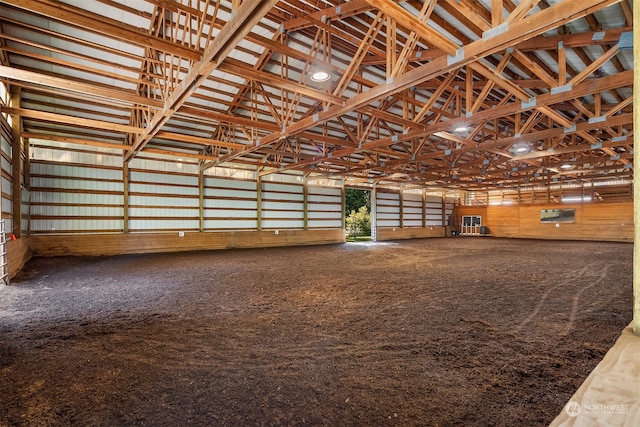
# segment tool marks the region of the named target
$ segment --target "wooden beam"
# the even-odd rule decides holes
[[[535,98],[535,102],[531,106],[519,102],[503,105],[476,113],[471,118],[463,119],[477,123],[507,116],[521,112],[554,104],[608,90],[632,84],[634,74],[633,69],[620,74],[606,77],[574,86],[573,90],[556,93],[546,93]],[[438,122],[426,127],[424,131],[412,131],[402,135],[398,135],[394,138],[387,137],[365,143],[359,148],[349,148],[335,151],[331,154],[334,159],[352,154],[356,152],[361,152],[384,146],[430,135],[438,132],[450,130],[456,123],[455,119],[444,122]],[[292,169],[297,166],[320,162],[329,159],[327,156],[315,157],[312,161],[303,161],[299,164],[283,168]],[[527,137],[531,138],[531,135],[523,135],[519,140],[512,140],[511,144]],[[581,124],[576,124],[577,130],[584,130]],[[620,114],[607,119],[609,120],[618,119]],[[596,123],[593,128],[602,127],[601,123]],[[564,132],[564,128],[558,128],[558,130]],[[536,134],[535,138],[542,137]]]
[[[115,149],[124,151],[128,151],[132,147],[122,144],[109,143],[102,141],[92,140],[48,134],[44,133],[28,132],[22,132],[22,137],[25,138],[40,139],[45,140],[62,142],[83,145],[105,148]]]
[[[13,115],[68,125],[73,125],[103,130],[127,133],[141,133],[143,129],[133,126],[114,123],[91,119],[82,118],[60,114],[33,110],[29,109],[7,107],[0,104],[0,111],[6,113]]]
[[[200,137],[172,132],[164,131],[159,131],[156,135],[156,137],[162,139],[166,139],[174,141],[186,142],[203,145],[212,146],[217,146],[229,148],[239,148],[244,146],[244,144],[235,143],[207,138]],[[130,149],[132,147],[127,147]]]
[[[366,12],[373,8],[364,0],[353,0],[347,3],[343,3],[337,6],[310,13],[300,17],[289,20],[283,23],[282,27],[285,32],[291,32],[314,26],[316,21],[339,20]]]
[[[72,80],[65,79],[44,74],[0,65],[0,77],[4,77],[14,81],[31,83],[41,85],[85,95],[96,96],[111,101],[116,101],[128,105],[136,104],[154,108],[161,108],[164,104],[160,101],[137,95],[133,92],[129,92],[114,88],[107,88],[91,84],[76,82]]]
[[[579,2],[561,2],[526,19],[519,20],[511,24],[508,31],[489,37],[484,37],[465,46],[454,56],[446,56],[440,57],[426,64],[409,71],[390,82],[373,87],[367,91],[354,96],[342,105],[336,105],[291,125],[282,131],[273,133],[262,138],[256,145],[221,156],[220,162],[230,161],[240,156],[260,149],[266,145],[308,129],[350,111],[356,110],[374,101],[401,91],[442,74],[453,69],[468,64],[488,55],[501,51],[522,41],[543,33],[548,30],[616,3],[621,0],[586,0]],[[371,5],[382,8],[386,13],[403,22],[422,36],[431,30],[421,30],[412,27],[426,27],[420,20],[393,2],[381,0],[367,0]],[[441,42],[446,51],[454,50],[454,44],[448,40]]]
[[[133,44],[143,47],[152,47],[158,50],[178,55],[184,58],[194,61],[201,59],[200,53],[191,49],[155,36],[146,31],[116,20],[95,14],[89,11],[52,0],[2,0],[3,3],[41,15],[55,21],[63,22],[90,32],[99,34],[119,40],[126,43]]]
[[[262,0],[260,1],[247,1],[242,3],[217,35],[206,48],[200,60],[193,65],[181,83],[179,89],[175,90],[165,102],[163,109],[155,114],[142,133],[137,136],[132,148],[123,158],[126,163],[139,153],[166,123],[171,117],[186,101],[209,76],[244,38],[251,30],[270,10],[279,0]]]
[[[379,10],[402,26],[414,32],[427,42],[435,44],[446,53],[451,55],[455,54],[459,46],[454,43],[438,31],[422,22],[419,18],[413,15],[397,3],[387,0],[364,0],[372,7]]]

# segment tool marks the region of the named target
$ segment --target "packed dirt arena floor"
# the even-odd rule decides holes
[[[35,258],[9,286],[0,287],[0,426],[215,426],[292,425],[329,426],[391,425],[462,426],[523,426],[548,425],[632,319],[632,244],[477,238],[444,238],[393,242],[102,257]]]

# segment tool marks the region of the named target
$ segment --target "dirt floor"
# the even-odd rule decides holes
[[[328,425],[529,426],[549,424],[632,319],[632,244],[460,238],[273,249],[240,250],[106,257],[41,258],[32,260],[10,286],[0,288],[0,426],[143,426]]]

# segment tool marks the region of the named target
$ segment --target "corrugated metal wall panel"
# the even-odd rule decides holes
[[[205,179],[205,187],[209,189],[219,189],[217,188],[225,189],[252,190],[255,194],[256,188],[256,181],[250,181],[233,179],[215,178],[206,176]]]
[[[232,221],[239,220],[257,220],[257,211],[253,210],[237,211],[232,211],[224,209],[220,209],[218,210],[211,210],[208,212],[207,219],[213,219],[220,220],[222,219]]]
[[[263,220],[262,225],[263,229],[302,229],[304,226],[304,221],[300,220]]]
[[[33,234],[48,233],[83,232],[101,232],[105,230],[122,230],[123,226],[123,220],[119,219],[101,220],[97,219],[93,220],[87,219],[76,219],[72,220],[50,219],[43,220],[37,219],[32,219],[31,224],[31,230]]]
[[[329,212],[325,211],[315,211],[313,212],[308,212],[308,216],[309,220],[342,220],[342,211],[333,211]]]
[[[293,219],[295,220],[300,219],[300,220],[304,218],[304,212],[300,211],[281,211],[277,210],[267,211],[263,210],[263,217],[262,215],[263,220],[280,219]]]
[[[164,231],[197,230],[199,227],[199,219],[186,219],[181,218],[177,219],[129,219],[129,227],[130,231],[135,232]]]
[[[289,184],[277,183],[263,182],[263,191],[266,192],[291,193],[303,194],[303,185],[299,184]]]
[[[324,220],[316,220],[309,224],[309,228],[341,228],[342,226],[342,219],[334,220],[322,219]]]
[[[208,230],[257,230],[257,220],[222,220],[208,219],[204,221],[204,228]]]
[[[128,215],[128,230],[133,232],[173,231],[208,230],[258,229],[258,225],[267,229],[301,229],[305,227],[304,176],[297,174],[273,174],[263,178],[260,194],[262,199],[262,219],[258,220],[258,191],[255,171],[230,169],[217,167],[208,169],[204,175],[201,219],[200,202],[199,168],[196,163],[175,161],[145,153],[129,162]],[[34,155],[30,171],[32,175],[30,200],[33,204],[30,213],[33,233],[68,232],[122,231],[124,226],[124,186],[121,153],[109,149],[43,141],[38,141],[31,150]],[[307,228],[342,227],[342,198],[340,186],[323,187],[309,185],[307,197]],[[3,182],[3,189],[9,189],[8,183]]]
[[[294,211],[299,212],[303,212],[303,205],[301,200],[299,203],[290,202],[270,201],[262,201],[262,209],[264,213],[270,210],[278,211],[283,212],[289,212]]]
[[[206,200],[210,198],[215,199],[219,198],[220,199],[232,198],[236,199],[240,198],[242,199],[253,200],[255,205],[257,198],[257,190],[230,189],[223,189],[219,188],[213,189],[205,187],[204,192],[204,196]]]
[[[203,200],[204,215],[203,226],[205,230],[257,229],[257,182],[251,180],[222,177],[216,177],[206,176],[204,181]]]
[[[204,200],[203,205],[205,209],[211,208],[214,209],[225,209],[230,211],[237,210],[247,210],[256,211],[256,200],[254,199],[239,200],[227,199],[213,199],[209,198]]]
[[[334,187],[326,188],[314,186],[309,186],[307,199],[308,223],[308,228],[341,228],[343,221],[342,192],[340,187]]]

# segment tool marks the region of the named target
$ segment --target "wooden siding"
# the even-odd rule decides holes
[[[17,238],[19,239],[7,241],[8,268],[10,277],[14,277],[32,257],[31,238]]]
[[[185,232],[183,238],[177,233],[136,233],[89,235],[70,235],[62,236],[42,235],[30,237],[34,256],[59,256],[63,255],[96,256],[124,254],[229,249],[234,248],[253,248],[326,244],[341,243],[345,241],[343,229],[325,229],[323,230],[295,230],[259,231],[215,232]]]
[[[620,241],[633,241],[633,203],[629,202],[613,203],[593,203],[577,204],[548,204],[526,205],[496,206],[457,206],[455,212],[459,220],[464,215],[478,215],[482,216],[483,225],[488,226],[488,233],[496,237],[573,240]],[[541,223],[540,218],[540,209],[557,209],[559,208],[570,208],[575,209],[575,223]]]

